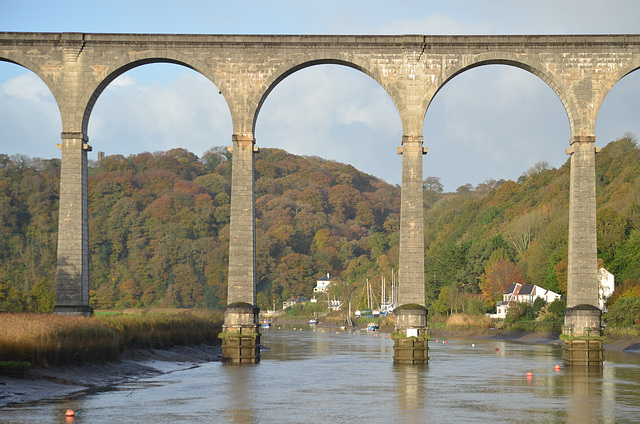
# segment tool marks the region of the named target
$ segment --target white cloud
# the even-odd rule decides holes
[[[0,153],[11,154],[24,154],[29,156],[46,158],[59,157],[59,152],[56,147],[62,129],[59,111],[52,94],[46,86],[35,74],[27,73],[9,79],[0,84],[0,126],[2,133],[0,140]]]
[[[89,136],[94,149],[104,151],[108,154],[122,154],[127,155],[145,151],[166,150],[177,147],[183,147],[199,155],[214,146],[230,144],[232,128],[230,114],[222,96],[218,94],[217,88],[206,79],[192,71],[186,69],[174,79],[162,84],[155,82],[153,78],[154,71],[162,68],[154,67],[148,71],[147,82],[143,83],[125,74],[115,81],[122,80],[127,83],[109,86],[102,94],[93,110],[89,125]]]
[[[33,101],[45,101],[48,97],[52,98],[51,92],[43,81],[34,74],[32,73],[26,73],[13,78],[1,85],[2,91],[6,96]]]
[[[275,88],[265,102],[258,118],[256,130],[257,143],[261,146],[282,148],[292,153],[318,156],[351,164],[364,172],[378,176],[392,183],[400,183],[400,162],[396,155],[396,147],[400,145],[402,132],[399,116],[388,94],[371,78],[357,71],[345,67],[327,65],[308,68],[291,75]]]
[[[135,81],[130,76],[125,73],[125,74],[121,75],[114,80],[111,84],[111,85],[116,86],[130,86],[135,84]]]

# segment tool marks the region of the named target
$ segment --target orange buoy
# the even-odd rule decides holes
[[[560,371],[561,369],[560,365],[555,365],[554,369],[556,370],[554,371]]]
[[[75,415],[75,411],[71,409],[69,409],[65,412],[65,416],[70,417],[76,416]]]
[[[527,372],[527,379],[532,379],[533,375],[532,372]]]

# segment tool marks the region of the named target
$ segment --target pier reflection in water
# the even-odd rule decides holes
[[[592,422],[615,423],[637,423],[640,416],[640,358],[636,355],[607,351],[604,369],[595,373],[563,367],[557,372],[553,367],[561,361],[561,349],[557,346],[486,340],[449,340],[447,344],[430,342],[430,364],[423,366],[393,365],[393,342],[383,334],[326,330],[313,332],[311,328],[278,330],[277,326],[263,332],[262,343],[270,349],[263,351],[260,365],[241,367],[210,363],[120,385],[113,390],[60,400],[0,409],[0,421],[9,423],[66,422],[62,413],[69,407],[82,411],[75,423],[151,422],[278,423],[374,422],[397,423],[505,423],[566,422],[584,424]]]

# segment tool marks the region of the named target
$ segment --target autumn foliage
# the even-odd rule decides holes
[[[226,303],[232,158],[225,148],[215,147],[199,157],[183,149],[127,156],[109,156],[89,168],[89,200],[90,298],[94,308],[167,307],[222,309]],[[257,300],[263,310],[292,296],[310,297],[317,278],[330,273],[345,282],[344,299],[368,278],[390,277],[390,269],[398,270],[400,211],[400,189],[343,164],[314,157],[299,157],[278,149],[261,149],[255,159]],[[426,177],[424,187],[425,225],[425,286],[427,306],[439,313],[487,311],[485,305],[500,298],[511,282],[532,283],[565,295],[567,276],[567,242],[570,168],[568,162],[556,170],[541,162],[525,172],[517,181],[488,180],[476,186],[466,185],[454,193],[444,193],[437,177]],[[60,161],[0,155],[0,311],[50,311],[54,300]],[[631,134],[604,147],[596,157],[596,176],[598,256],[627,294],[635,292],[633,281],[640,281],[640,202],[637,189],[640,183],[640,150]],[[619,290],[609,304],[624,297]]]
[[[502,295],[506,292],[510,284],[514,283],[521,284],[525,284],[525,280],[522,274],[514,263],[509,258],[504,250],[498,249],[492,253],[481,277],[481,281],[479,287],[486,299],[494,302],[502,299]]]

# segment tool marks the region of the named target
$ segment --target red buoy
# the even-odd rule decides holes
[[[71,409],[69,409],[65,412],[65,416],[67,417],[71,417],[75,416],[75,411]]]
[[[527,379],[532,379],[533,375],[532,372],[527,372]]]
[[[499,347],[498,349],[496,346],[495,351],[499,351]]]
[[[556,370],[554,371],[560,371],[561,369],[560,365],[555,365],[554,369]]]

